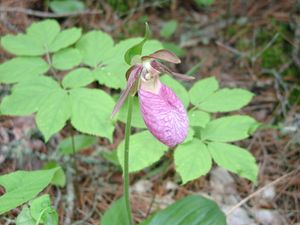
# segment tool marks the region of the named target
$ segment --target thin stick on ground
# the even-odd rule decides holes
[[[235,210],[244,204],[252,198],[254,197],[263,191],[271,186],[272,186],[280,182],[296,172],[299,171],[300,168],[295,169],[297,170],[293,170],[293,171],[278,178],[270,183],[259,189],[242,200],[237,204],[227,211],[226,216],[230,215]]]

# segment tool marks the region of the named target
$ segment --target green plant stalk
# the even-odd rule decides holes
[[[124,159],[124,172],[123,176],[124,187],[124,191],[125,205],[127,213],[128,223],[131,225],[133,225],[133,219],[131,211],[131,207],[129,197],[129,146],[131,130],[131,123],[133,104],[133,96],[129,96],[128,99],[128,104],[127,121],[125,131],[125,140]]]

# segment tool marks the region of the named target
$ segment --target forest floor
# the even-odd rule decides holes
[[[163,207],[190,193],[201,193],[216,200],[226,212],[248,196],[252,197],[239,208],[230,211],[228,221],[229,225],[270,224],[275,225],[300,224],[300,60],[299,56],[300,38],[300,5],[293,1],[236,1],[216,1],[212,6],[200,7],[193,1],[144,1],[144,4],[133,5],[127,8],[125,12],[103,1],[85,0],[86,7],[95,13],[57,18],[62,27],[78,26],[85,30],[100,29],[111,34],[116,40],[124,38],[142,35],[145,20],[149,20],[154,38],[173,43],[184,50],[182,58],[183,62],[176,69],[183,73],[194,67],[197,80],[212,75],[217,77],[223,87],[241,87],[256,93],[253,101],[240,112],[250,115],[265,125],[249,139],[240,143],[254,155],[260,168],[257,184],[253,184],[248,181],[219,168],[215,167],[209,174],[185,185],[179,185],[178,176],[174,171],[174,165],[170,163],[166,169],[160,168],[164,160],[168,160],[168,155],[154,166],[159,169],[150,176],[143,172],[132,174],[131,179],[133,212],[137,222],[142,221],[150,212]],[[99,138],[97,144],[77,154],[77,172],[74,191],[71,183],[64,188],[49,187],[44,191],[51,194],[55,206],[59,212],[60,224],[98,224],[101,216],[111,203],[122,195],[122,174],[120,169],[101,158],[99,151],[103,149],[113,150],[124,137],[124,124],[120,123],[112,144]],[[56,149],[60,140],[68,135],[68,127],[45,144],[36,128],[33,116],[25,117],[2,117],[0,119],[0,175],[20,169],[27,170],[40,168]],[[45,1],[31,0],[22,1],[16,0],[0,0],[0,36],[10,33],[22,32],[32,23],[54,15],[48,11]],[[176,20],[178,24],[176,32],[168,39],[162,38],[159,32],[165,21]],[[18,208],[0,218],[0,224],[11,224],[21,210]],[[12,56],[0,49],[0,63],[5,61]],[[70,165],[66,164],[67,178],[75,180]],[[8,92],[8,86],[0,86],[0,99]]]

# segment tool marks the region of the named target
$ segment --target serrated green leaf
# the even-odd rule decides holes
[[[252,131],[254,127],[257,127],[257,122],[252,118],[248,116],[236,115],[232,116],[229,116],[210,121],[206,126],[201,132],[201,139],[203,140],[207,140],[223,142],[229,142],[241,140],[246,138],[250,136]]]
[[[252,182],[256,182],[258,173],[258,167],[253,156],[247,150],[231,144],[223,143],[212,142],[208,144],[208,148],[215,162],[220,166],[230,171],[248,179],[252,181]]]
[[[93,72],[86,68],[78,68],[80,69],[76,69],[67,74],[63,79],[62,84],[64,88],[76,88],[83,87],[93,82],[94,81]]]
[[[201,196],[195,195],[190,195],[176,202],[169,206],[165,209],[153,215],[152,218],[147,221],[140,224],[141,225],[226,225],[226,216],[214,201],[208,199]]]
[[[30,37],[29,36],[24,34],[12,35],[9,34],[1,38],[1,46],[7,51],[15,55],[24,56],[39,56],[44,54],[45,53],[45,49],[40,45],[36,45],[35,40],[34,40]]]
[[[64,1],[58,0],[54,0],[49,3],[49,7],[52,8],[50,9],[56,13],[60,14],[61,13],[69,13],[73,12],[82,11],[85,9],[85,6],[83,2],[82,1],[74,0],[62,0]]]
[[[210,114],[207,113],[202,111],[196,110],[192,110],[188,112],[189,122],[191,127],[192,126],[200,127],[204,128],[210,120]]]
[[[192,141],[185,144],[179,145],[175,151],[174,156],[176,170],[180,175],[182,179],[183,184],[187,183],[187,182],[207,174],[211,168],[212,164],[212,160],[206,145],[197,139],[193,139]]]
[[[4,195],[0,196],[0,215],[32,199],[46,187],[51,181],[55,173],[57,172],[58,168],[49,170],[31,171],[19,171],[4,175],[0,176],[0,184],[4,187],[6,191]]]
[[[112,135],[114,128],[110,116],[115,103],[111,96],[101,90],[90,89],[82,88],[72,89],[70,92],[70,96],[72,100],[72,111],[71,122],[74,127],[81,132],[108,138],[112,142]]]
[[[81,34],[81,28],[71,28],[69,29],[63,30],[63,31],[59,33],[49,47],[49,52],[55,52],[61,49],[68,47],[76,42],[80,38]]]
[[[83,63],[92,67],[95,68],[103,61],[106,59],[113,47],[113,40],[108,34],[101,31],[91,31],[82,36],[80,40],[76,43],[76,48],[79,49],[83,57]]]
[[[209,77],[196,82],[189,91],[190,100],[192,104],[196,106],[203,101],[212,94],[219,88],[219,86],[218,82],[215,77]]]
[[[143,40],[138,43],[128,49],[125,53],[124,57],[125,61],[128,65],[132,65],[132,61],[134,57],[139,56],[141,56],[143,51],[143,47],[146,42],[150,37],[151,33],[148,23],[146,23],[145,26],[145,34]]]
[[[129,172],[135,172],[143,169],[151,165],[160,159],[164,155],[165,151],[169,148],[155,139],[149,131],[144,131],[133,135],[132,134],[130,139],[129,154]],[[124,161],[124,141],[122,141],[118,147],[117,152],[118,150],[118,158],[120,163],[123,169]]]
[[[43,165],[43,169],[45,170],[49,169],[58,168],[57,172],[54,175],[52,179],[51,184],[61,187],[64,187],[66,183],[66,176],[63,170],[59,165],[59,164],[54,161],[50,161]]]
[[[161,77],[160,78],[161,82],[163,83],[172,89],[180,99],[186,108],[188,107],[189,103],[189,96],[187,91],[183,85],[176,80],[169,76],[170,75],[165,75]]]
[[[100,225],[117,225],[126,224],[128,223],[124,222],[128,220],[126,211],[124,197],[122,197],[115,201],[114,201],[107,211],[106,211],[101,219]]]
[[[51,136],[61,130],[65,126],[66,122],[71,116],[71,106],[70,99],[66,91],[61,89],[57,89],[57,90],[47,97],[44,102],[40,106],[36,118],[37,127],[38,127],[44,136],[46,143]]]
[[[93,145],[97,142],[97,138],[93,136],[85,135],[75,135],[74,138],[74,142],[75,152],[77,152],[83,149],[85,149]],[[72,137],[68,137],[59,143],[58,147],[58,151],[62,154],[67,155],[73,154],[73,148]]]
[[[186,143],[192,141],[194,139],[195,131],[192,127],[189,127],[188,134],[186,138],[183,143]]]
[[[235,110],[237,110],[248,104],[251,100],[254,94],[246,90],[240,89],[229,89],[225,88],[218,91],[214,93],[205,99],[204,100],[203,102],[198,105],[199,108],[208,112],[227,112]]]
[[[82,57],[79,51],[80,50],[78,50],[74,48],[67,48],[54,53],[52,63],[54,68],[61,70],[66,70],[71,69],[76,66],[77,66],[81,63],[82,59]]]
[[[35,40],[36,44],[43,47],[46,51],[48,50],[50,45],[54,40],[59,33],[60,31],[60,27],[59,23],[55,20],[44,20],[39,22],[33,23],[27,29],[27,35],[34,40]],[[32,46],[33,48],[36,46]]]
[[[36,225],[36,221],[32,218],[29,207],[26,204],[22,209],[21,213],[18,216],[16,220],[16,225]]]
[[[14,83],[30,79],[40,74],[42,74],[48,71],[49,67],[49,66],[43,59],[36,57],[17,57],[5,62],[4,63],[0,65],[0,83],[8,83],[6,84]]]
[[[160,31],[160,35],[165,38],[170,38],[175,32],[177,28],[178,23],[177,22],[176,20],[171,20],[169,21],[164,23],[162,29]]]
[[[146,128],[146,126],[142,117],[140,109],[138,97],[134,97],[133,100],[133,106],[132,117],[131,126],[139,128]],[[123,122],[126,123],[127,121],[128,101],[125,101],[124,105],[123,105],[118,114],[118,119]]]
[[[50,77],[43,76],[39,76],[32,80],[27,80],[21,83],[15,85],[12,90],[12,94],[4,98],[0,106],[0,110],[1,114],[8,115],[15,115],[20,116],[29,115],[34,112],[36,112],[43,103],[53,94],[61,90],[59,84]]]

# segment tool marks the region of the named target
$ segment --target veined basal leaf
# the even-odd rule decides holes
[[[208,149],[214,160],[218,165],[230,171],[248,179],[252,181],[252,182],[256,182],[258,173],[258,167],[253,156],[247,150],[231,144],[214,142],[210,142],[208,145]]]
[[[164,154],[167,151],[168,147],[160,142],[154,138],[152,134],[148,131],[144,131],[133,135],[132,134],[130,139],[129,154],[129,172],[135,172],[143,169],[151,165],[159,160]],[[118,147],[117,152],[119,161],[123,169],[124,161],[124,141],[122,141]]]
[[[248,104],[251,100],[254,94],[246,90],[235,88],[237,89],[229,89],[225,88],[215,92],[198,105],[199,108],[208,112],[225,112],[237,110]]]
[[[5,62],[4,63],[0,65],[0,83],[8,83],[6,84],[14,83],[30,79],[44,73],[48,71],[49,67],[49,66],[43,59],[36,57],[17,57]]]
[[[201,139],[204,140],[208,140],[222,142],[229,142],[241,140],[246,138],[250,136],[253,132],[259,125],[259,123],[254,119],[252,117],[240,115],[235,115],[233,116],[228,116],[216,119],[211,121],[206,125],[204,129],[201,130]]]
[[[74,70],[73,70],[64,76],[62,83],[62,84],[64,88],[76,88],[83,87],[89,84],[94,81],[93,73],[90,69],[84,68],[79,68]]]
[[[212,165],[212,160],[206,145],[197,139],[193,139],[193,140],[187,143],[178,146],[174,153],[174,157],[176,170],[180,175],[182,179],[183,184],[187,183],[187,182],[207,174],[210,170]]]
[[[67,48],[54,53],[52,63],[54,68],[61,70],[66,70],[71,69],[76,66],[77,66],[81,63],[82,59],[82,57],[79,51],[80,50],[78,50],[74,48]]]
[[[74,138],[75,152],[77,152],[81,150],[89,147],[93,145],[97,142],[97,138],[93,136],[85,135],[75,135]],[[68,137],[59,143],[58,147],[58,151],[62,154],[66,155],[70,155],[73,154],[73,148],[72,137]]]
[[[5,194],[0,197],[0,215],[32,199],[46,187],[51,181],[54,175],[59,168],[55,168],[50,170],[28,171],[19,171],[4,175],[0,176],[0,185],[5,188]]]
[[[127,214],[125,207],[124,208],[125,204],[124,197],[122,197],[120,198],[112,203],[112,204],[104,214],[102,218],[101,219],[101,225],[120,225],[126,223],[127,219],[128,221]]]
[[[38,76],[34,79],[28,80],[17,84],[13,87],[11,95],[5,97],[1,103],[0,110],[1,114],[8,115],[13,115],[20,116],[29,115],[37,111],[44,102],[54,93],[61,90],[60,86],[56,81],[49,77],[43,76]]]
[[[208,97],[213,94],[217,89],[218,91],[219,86],[218,82],[215,77],[210,77],[198,81],[195,83],[189,91],[190,100],[193,105],[197,106],[202,102]]]
[[[71,122],[74,127],[81,132],[108,138],[112,142],[112,135],[114,128],[111,119],[111,113],[115,103],[111,96],[101,90],[90,89],[84,88],[70,89],[70,93],[72,109]]]

